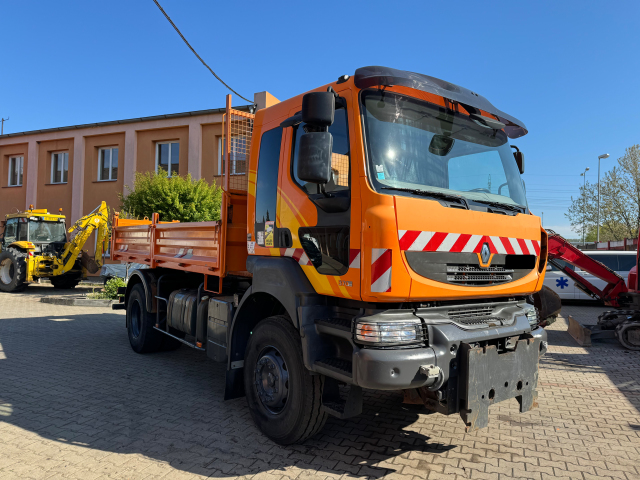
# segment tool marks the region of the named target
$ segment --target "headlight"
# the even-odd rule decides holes
[[[532,306],[528,306],[531,307],[525,310],[525,315],[526,315],[531,327],[538,325],[539,321],[537,310]]]
[[[383,344],[387,345],[400,344],[407,344],[423,342],[425,339],[422,323],[419,319],[390,322],[378,322],[362,321],[357,323],[356,328],[356,340],[360,342],[371,344]]]

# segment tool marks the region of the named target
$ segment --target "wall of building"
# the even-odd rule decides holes
[[[136,171],[142,172],[151,171],[155,171],[156,165],[156,144],[159,142],[165,142],[170,141],[179,143],[179,175],[187,175],[188,171],[189,147],[189,126],[159,129],[137,131],[137,144]]]
[[[5,212],[9,213],[17,209],[20,210],[24,209],[26,200],[26,183],[28,164],[28,143],[19,143],[17,144],[0,146],[0,209],[3,213],[0,220],[4,219]],[[9,161],[10,157],[23,157],[23,180],[21,186],[9,186]]]
[[[0,221],[7,213],[28,208],[29,204],[57,213],[60,207],[67,218],[67,225],[73,224],[77,219],[93,210],[104,199],[112,209],[117,209],[120,204],[117,193],[126,192],[126,186],[133,184],[135,172],[156,171],[156,146],[157,142],[174,141],[180,143],[179,164],[179,175],[185,175],[190,172],[195,179],[203,178],[210,182],[220,184],[218,140],[222,134],[223,109],[200,112],[194,112],[99,124],[6,135],[0,137]],[[118,146],[118,174],[116,181],[98,181],[99,148]],[[56,184],[51,183],[51,158],[53,152],[68,152],[68,177],[66,183]],[[24,160],[22,187],[8,187],[8,165],[10,156],[23,156]],[[265,91],[253,95],[258,108],[265,108],[279,101]],[[90,239],[85,248],[90,252],[94,253],[94,239]]]
[[[123,192],[125,160],[126,153],[125,148],[125,133],[116,133],[116,134],[93,136],[85,137],[84,162],[84,181],[83,212],[88,213],[98,206],[103,199],[111,209],[118,209],[120,204],[118,193]],[[99,158],[99,153],[100,149],[106,147],[118,147],[118,167],[116,180],[98,180]]]
[[[37,190],[37,203],[34,203],[35,208],[46,208],[52,213],[57,213],[61,207],[65,215],[70,215],[72,210],[72,195],[74,155],[74,138],[63,139],[47,141],[41,141],[38,143],[37,166],[37,175],[39,179]],[[68,175],[67,182],[63,183],[55,184],[51,182],[52,154],[59,152],[64,152],[68,153]]]

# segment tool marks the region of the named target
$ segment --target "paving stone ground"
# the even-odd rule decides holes
[[[460,417],[447,417],[402,405],[399,393],[366,392],[364,414],[349,420],[330,419],[321,434],[304,444],[285,448],[273,444],[254,427],[243,399],[223,402],[224,367],[189,349],[139,356],[129,348],[123,314],[102,308],[57,306],[38,302],[40,296],[54,292],[51,287],[32,286],[23,294],[0,294],[0,479],[43,478],[120,479],[245,478],[266,479],[305,478],[492,478],[570,478],[587,480],[593,478],[640,479],[640,352],[628,352],[612,340],[586,349],[577,346],[566,332],[566,324],[562,319],[549,328],[550,349],[540,366],[539,409],[519,415],[516,400],[492,406],[489,428],[466,435]],[[593,322],[603,307],[567,306],[562,311],[585,323]]]

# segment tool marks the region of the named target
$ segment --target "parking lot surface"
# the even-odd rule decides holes
[[[413,406],[403,406],[401,393],[367,392],[363,415],[347,420],[330,419],[321,434],[302,445],[287,447],[276,446],[254,427],[244,400],[222,401],[225,367],[188,348],[148,355],[137,355],[129,348],[123,313],[100,308],[58,306],[38,302],[40,296],[55,292],[50,286],[31,286],[23,294],[0,294],[0,479],[29,478],[130,479],[235,478],[275,479],[286,478],[522,478],[608,478],[625,479],[640,478],[640,352],[628,352],[614,341],[600,342],[587,349],[577,346],[566,332],[566,323],[561,319],[549,328],[550,349],[541,363],[538,409],[521,415],[515,400],[492,406],[489,427],[467,435],[459,416],[444,417]],[[583,323],[594,323],[602,307],[564,306],[563,315],[570,314]]]

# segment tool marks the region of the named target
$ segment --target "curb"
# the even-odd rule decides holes
[[[39,302],[59,305],[72,306],[95,307],[109,307],[118,301],[107,299],[91,299],[83,297],[61,296],[49,296],[45,297],[41,297]]]

